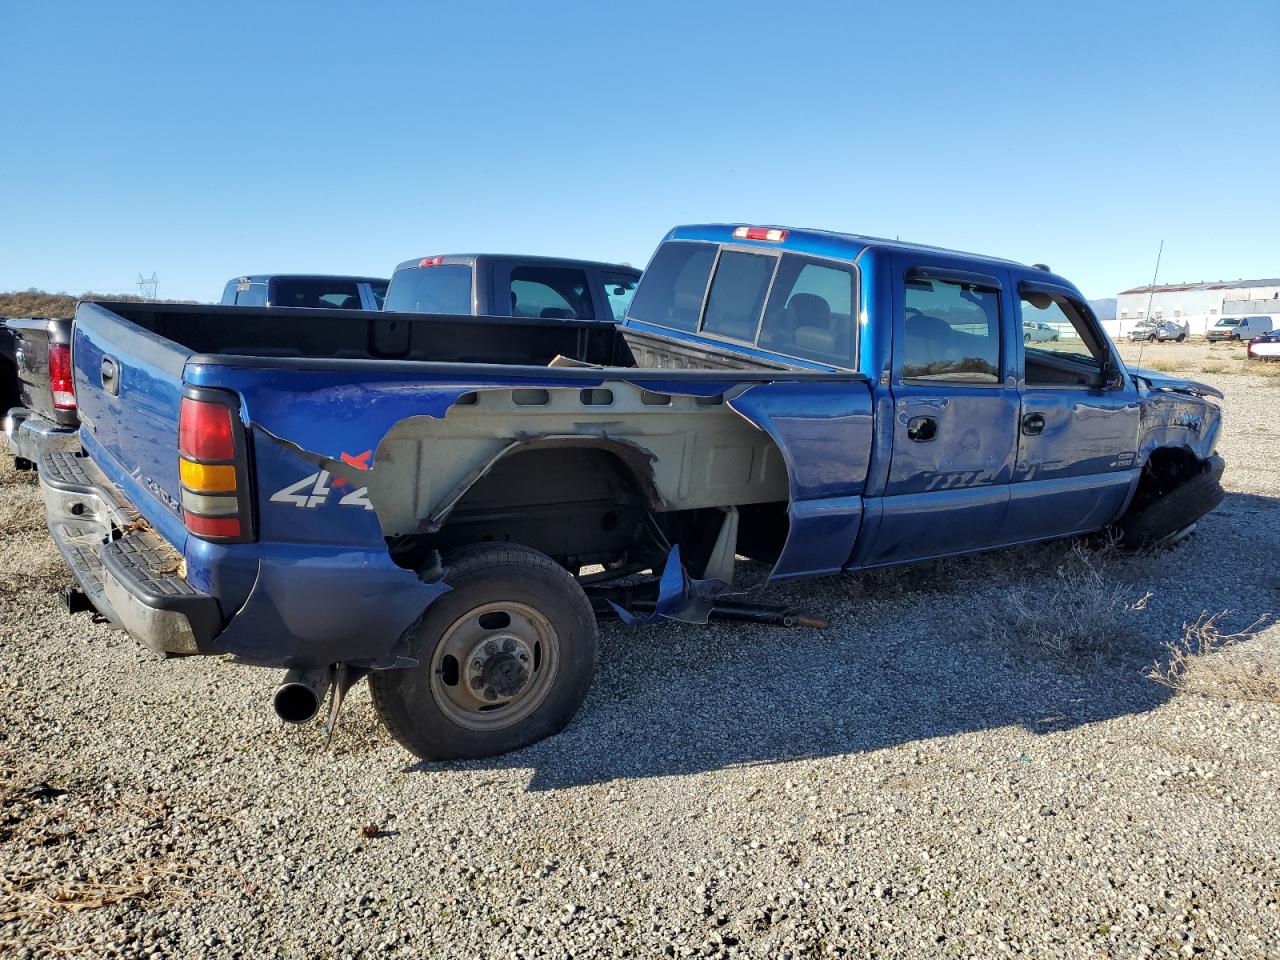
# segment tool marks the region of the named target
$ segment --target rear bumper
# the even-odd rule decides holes
[[[79,449],[78,427],[58,424],[25,407],[14,407],[5,414],[3,425],[4,433],[15,457],[36,464],[45,452],[73,452]]]
[[[134,509],[85,457],[72,453],[46,452],[37,461],[49,529],[60,552],[93,605],[103,616],[155,652],[177,655],[212,653],[211,642],[223,626],[217,600],[192,588],[184,578],[184,558],[141,520]]]

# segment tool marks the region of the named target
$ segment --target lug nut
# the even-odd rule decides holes
[[[513,640],[507,639],[503,644],[503,652],[510,653],[515,651],[515,644]]]
[[[498,653],[498,647],[496,641],[488,641],[485,646],[485,650],[486,654],[491,655]]]
[[[484,698],[489,701],[494,701],[497,699],[497,695],[495,691],[492,687],[489,687],[484,690]]]

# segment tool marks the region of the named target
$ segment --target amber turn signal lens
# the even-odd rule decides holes
[[[196,492],[234,492],[236,488],[236,471],[234,465],[214,465],[198,463],[185,459],[180,459],[180,473],[182,485]]]

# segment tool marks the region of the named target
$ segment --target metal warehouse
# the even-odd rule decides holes
[[[1116,320],[1106,325],[1113,336],[1126,334],[1149,314],[1156,319],[1175,319],[1187,322],[1191,334],[1201,334],[1221,316],[1256,314],[1273,315],[1280,323],[1280,278],[1155,285],[1154,290],[1149,284],[1117,293]]]

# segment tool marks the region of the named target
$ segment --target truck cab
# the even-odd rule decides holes
[[[1097,529],[1122,513],[1141,472],[1141,400],[1139,389],[1081,293],[1065,279],[1041,267],[906,243],[807,230],[707,225],[672,230],[653,257],[623,327],[640,366],[738,367],[749,364],[811,369],[851,369],[866,375],[879,419],[862,497],[863,521],[847,565],[866,566],[918,560]],[[1022,335],[1029,323],[1069,332],[1056,340],[1030,341]]]
[[[422,257],[400,263],[393,272],[384,309],[399,312],[554,319],[620,321],[626,312],[642,272],[628,265],[562,258],[479,254],[453,254]]]

